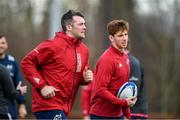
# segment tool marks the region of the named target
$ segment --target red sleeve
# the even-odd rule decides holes
[[[99,61],[96,68],[95,73],[95,80],[99,80],[94,84],[94,89],[92,90],[97,92],[95,92],[97,96],[101,97],[101,98],[111,102],[112,103],[118,105],[124,106],[128,106],[128,104],[126,100],[124,99],[120,99],[115,96],[110,92],[107,89],[107,87],[111,79],[114,69],[115,69],[113,65],[113,62],[109,61],[105,59],[100,61]]]
[[[90,101],[91,95],[92,83],[88,85],[82,87],[81,92],[80,101],[80,105],[83,116],[88,116],[89,115],[90,107]]]
[[[47,60],[51,60],[52,56],[52,51],[46,46],[41,46],[43,45],[39,46],[33,50],[26,56],[25,56],[21,62],[21,66],[22,72],[23,72],[25,77],[33,86],[41,89],[46,85],[45,81],[42,77],[39,71],[41,69],[40,67],[41,65],[46,63],[47,62],[49,61]]]

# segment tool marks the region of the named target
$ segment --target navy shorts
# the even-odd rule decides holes
[[[109,117],[99,116],[91,114],[90,117],[90,119],[96,119],[94,120],[100,119],[104,119],[104,120],[108,119],[113,120],[123,120],[124,119],[123,116],[117,117]]]
[[[44,119],[44,120],[48,119],[55,120],[66,120],[67,118],[65,114],[62,110],[46,110],[48,111],[43,111],[35,112],[34,114],[37,120],[39,119],[40,120]]]

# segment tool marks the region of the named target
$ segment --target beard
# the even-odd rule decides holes
[[[80,35],[82,36],[78,35],[75,35],[75,38],[79,39],[77,40],[81,40],[85,39],[85,34],[84,36]]]
[[[75,38],[79,39],[78,40],[82,41],[84,38],[84,37],[79,36]]]

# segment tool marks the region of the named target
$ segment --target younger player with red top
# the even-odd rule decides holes
[[[126,118],[130,118],[130,106],[134,105],[137,99],[138,98],[134,97],[129,99],[120,99],[116,97],[117,95],[118,90],[123,84],[129,80],[130,70],[128,55],[124,53],[124,49],[127,47],[128,41],[128,33],[129,27],[128,22],[127,22],[123,20],[114,20],[109,23],[108,23],[107,27],[109,34],[109,39],[111,43],[110,47],[105,51],[99,59],[96,66],[94,73],[94,78],[92,91],[91,98],[91,102],[90,115],[91,119],[118,119],[123,118],[123,114]]]

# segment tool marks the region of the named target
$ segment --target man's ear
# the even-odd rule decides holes
[[[67,31],[72,30],[72,26],[70,24],[66,26],[66,29],[69,30]]]
[[[114,42],[114,37],[111,35],[108,36],[110,41],[113,42]]]

